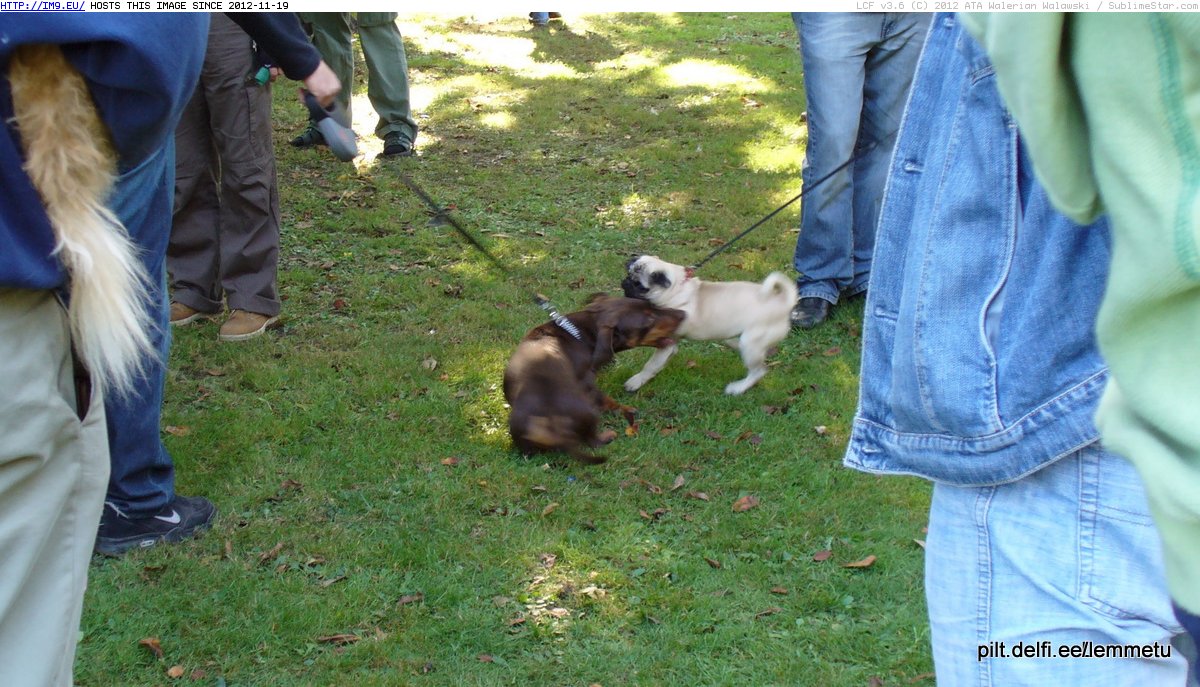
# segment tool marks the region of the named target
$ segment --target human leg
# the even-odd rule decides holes
[[[105,398],[111,473],[100,529],[95,541],[97,551],[116,555],[131,547],[152,545],[163,531],[185,531],[187,536],[210,524],[216,509],[205,499],[183,501],[174,491],[174,462],[160,439],[161,409],[166,377],[166,365],[171,341],[165,267],[168,237],[170,233],[172,198],[168,190],[174,187],[174,144],[173,140],[139,166],[119,176],[110,201],[114,212],[123,223],[138,246],[150,281],[147,297],[148,307],[153,308],[151,341],[157,354],[127,397]]]
[[[211,67],[211,78],[206,80],[212,135],[220,162],[220,189],[219,242],[220,285],[230,308],[273,317],[279,314],[280,304],[276,286],[279,242],[279,200],[271,133],[269,89],[255,84],[246,85],[245,76],[254,64],[250,37],[224,15],[214,15],[206,65]]]
[[[935,485],[926,547],[926,589],[935,665],[939,683],[954,685],[1184,685],[1187,662],[1174,651],[1169,659],[1058,657],[1059,646],[1108,645],[1167,645],[1180,630],[1172,615],[1161,563],[1161,548],[1148,513],[1140,480],[1124,460],[1093,445],[1066,457],[1019,481],[994,487],[970,488]],[[1016,655],[1031,650],[1034,657]]]
[[[852,240],[854,184],[852,168],[833,171],[852,158],[858,137],[863,101],[866,55],[879,34],[882,20],[873,15],[846,13],[794,13],[793,18],[800,37],[808,118],[808,140],[802,177],[807,193],[801,209],[801,230],[797,242],[793,264],[800,276],[797,281],[800,299],[818,298],[836,305],[841,290],[849,286],[853,277]],[[818,187],[814,182],[825,179]]]
[[[218,167],[214,155],[206,85],[209,70],[207,62],[195,92],[183,111],[175,133],[176,157],[175,168],[174,209],[167,254],[167,268],[170,275],[171,298],[192,310],[202,313],[219,313],[223,308],[223,294],[218,283],[219,261],[219,241],[218,236],[220,203],[217,192]]]
[[[874,241],[885,184],[898,129],[907,100],[912,80],[928,28],[931,15],[923,13],[890,13],[885,16],[882,38],[867,54],[863,90],[863,104],[857,150],[872,146],[853,166],[853,246],[852,253],[853,275],[850,283],[842,292],[852,296],[867,290],[874,249]]]
[[[352,119],[351,100],[352,102],[354,66],[352,36],[349,13],[311,13],[303,12],[298,14],[302,21],[312,26],[312,43],[321,54],[324,61],[336,75],[343,87],[336,96],[336,101],[345,111],[347,119]],[[298,147],[305,147],[324,144],[324,137],[311,121],[305,130],[291,141],[291,145]]]
[[[77,399],[67,320],[63,308],[50,292],[4,290],[0,290],[0,376],[5,380],[5,393],[0,396],[0,523],[0,659],[0,683],[8,687],[70,686],[88,565],[103,502],[109,467],[103,405],[98,388],[87,398]]]
[[[411,150],[417,134],[417,125],[411,114],[407,60],[401,35],[395,23],[396,13],[358,13],[359,32],[368,72],[368,96],[379,118],[375,131],[378,136],[390,144],[393,134]]]

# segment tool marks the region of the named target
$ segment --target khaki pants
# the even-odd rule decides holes
[[[66,313],[50,291],[0,289],[0,376],[5,390],[0,395],[0,685],[7,687],[46,687],[72,684],[72,671],[88,567],[99,523],[109,471],[103,403],[94,389],[82,423],[77,412],[75,381]]]

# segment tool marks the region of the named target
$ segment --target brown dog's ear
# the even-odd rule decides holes
[[[592,369],[598,369],[612,360],[615,355],[613,337],[613,333],[619,323],[619,314],[610,309],[600,309],[596,321],[596,340],[592,356]]]

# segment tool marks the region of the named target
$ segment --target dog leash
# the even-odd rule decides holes
[[[511,270],[493,254],[449,213],[448,209],[440,206],[426,192],[404,173],[398,174],[404,184],[418,196],[434,213],[433,221],[449,223],[458,234],[484,256],[500,273],[509,278],[513,276]],[[550,320],[577,340],[582,341],[580,330],[565,315],[561,314],[550,299],[540,293],[534,293],[533,298],[535,304],[549,314]]]
[[[867,153],[884,142],[896,136],[898,129],[885,136],[877,139],[867,146],[862,148],[844,162],[827,174],[803,188],[801,192],[733,238],[711,252],[696,264],[691,266],[691,270],[696,270],[762,225],[786,208],[861,158]]]

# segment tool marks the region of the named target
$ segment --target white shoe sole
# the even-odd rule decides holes
[[[197,312],[187,317],[177,320],[173,320],[168,323],[172,326],[185,326],[202,319],[207,320],[212,319],[216,315],[201,312]]]

